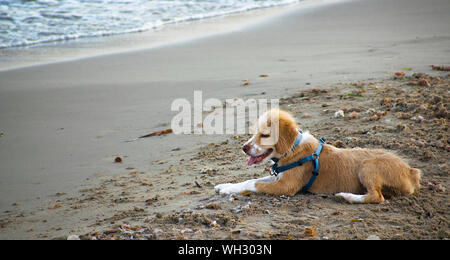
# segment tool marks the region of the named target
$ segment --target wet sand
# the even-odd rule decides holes
[[[314,228],[316,239],[365,239],[372,234],[384,239],[448,238],[448,168],[447,117],[427,111],[440,103],[448,110],[448,78],[446,72],[432,71],[430,65],[449,64],[450,28],[448,1],[348,1],[303,9],[299,8],[241,30],[162,47],[0,72],[0,174],[1,238],[65,238],[73,233],[84,238],[122,239],[127,237],[156,239],[173,238],[277,238],[294,239],[311,238],[304,229]],[[380,205],[348,205],[330,195],[300,195],[290,198],[259,195],[224,197],[215,194],[212,188],[215,184],[266,175],[264,167],[248,168],[239,149],[246,136],[169,135],[128,142],[141,135],[167,128],[175,112],[170,111],[170,103],[180,96],[192,101],[194,89],[201,89],[205,98],[281,98],[283,106],[295,114],[304,128],[339,145],[383,148],[396,151],[406,158],[413,159],[412,165],[425,172],[421,192],[409,197],[395,197]],[[379,120],[370,121],[363,113],[371,108],[386,111],[382,98],[403,98],[409,100],[411,94],[427,108],[424,114],[420,110],[390,111]],[[425,72],[435,77],[440,74],[442,82],[437,81],[421,92],[419,86],[407,86],[410,79],[392,80],[393,72],[404,70],[409,77],[415,72]],[[339,109],[360,107],[361,119],[334,119],[332,113]],[[310,96],[314,87],[329,90],[324,94]],[[418,114],[427,120],[419,123],[410,119]],[[362,89],[361,98],[347,95]],[[116,156],[123,157],[123,163],[113,163]],[[436,104],[432,95],[442,96]],[[249,81],[249,86],[241,86],[244,79]],[[399,112],[412,114],[403,116]]]

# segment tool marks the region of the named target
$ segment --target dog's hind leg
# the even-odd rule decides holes
[[[371,183],[370,185],[364,184],[363,182],[363,184],[367,189],[367,193],[363,195],[358,194],[346,193],[345,192],[337,193],[336,196],[345,199],[347,202],[352,203],[380,203],[384,201],[384,198],[381,191],[381,187],[382,186],[377,183],[372,183],[373,180],[369,180],[372,178],[365,178],[368,176],[364,175],[363,176],[364,182],[367,182]],[[366,181],[366,179],[370,179],[368,180]]]
[[[344,192],[336,194],[336,196],[340,197],[351,203],[380,203],[384,201],[384,198],[382,194],[381,190],[383,183],[383,179],[382,175],[385,175],[379,172],[384,170],[379,168],[379,163],[375,157],[374,159],[370,159],[363,162],[359,173],[358,174],[359,179],[362,185],[367,189],[367,193],[363,195],[359,195],[350,193],[344,193]]]
[[[391,154],[388,154],[365,160],[361,164],[360,172],[357,174],[362,185],[367,189],[367,193],[363,195],[358,195],[347,193],[340,193],[335,194],[351,203],[380,203],[384,201],[384,198],[381,190],[383,186],[391,188],[399,192],[403,195],[408,195],[413,193],[415,189],[420,187],[420,171],[416,169],[411,168],[399,158]]]

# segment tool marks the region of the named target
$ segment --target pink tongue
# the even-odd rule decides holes
[[[259,158],[255,157],[250,157],[250,158],[248,162],[248,166],[250,166],[254,164],[257,160]]]

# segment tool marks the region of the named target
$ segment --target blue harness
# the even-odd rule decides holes
[[[313,170],[312,175],[308,182],[301,190],[303,192],[307,192],[312,185],[319,174],[319,156],[322,150],[325,140],[322,136],[319,141],[319,146],[313,154],[303,158],[299,160],[289,164],[281,166],[278,166],[279,158],[271,158],[274,163],[271,168],[271,173],[275,176],[283,172],[291,169],[295,167],[300,166],[307,162],[312,161],[313,165]],[[297,137],[292,148],[288,151],[294,150],[296,146],[300,143],[301,137],[301,131]]]

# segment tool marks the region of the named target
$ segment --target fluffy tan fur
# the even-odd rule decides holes
[[[352,198],[353,194],[366,194],[360,197],[359,203],[379,203],[385,201],[381,188],[388,187],[395,190],[403,195],[411,194],[420,187],[420,170],[412,168],[396,155],[382,150],[356,148],[352,149],[340,149],[328,144],[325,144],[319,158],[320,171],[319,175],[309,190],[313,193],[334,193],[350,202],[357,202]],[[279,180],[272,182],[256,182],[255,187],[258,192],[276,195],[284,195],[293,196],[308,182],[312,173],[312,163],[307,163],[303,165],[284,172]],[[298,126],[293,118],[288,112],[279,110],[271,110],[266,113],[278,115],[279,127],[279,137],[275,147],[275,152],[281,155],[288,151],[292,146],[296,138]],[[295,161],[314,153],[318,146],[318,139],[311,137],[279,161],[279,165],[284,165]],[[259,133],[257,133],[254,142],[264,148],[260,141]],[[263,131],[267,134],[267,129],[258,129],[259,132]],[[272,122],[267,122],[266,126],[270,126]],[[269,121],[271,117],[267,117]]]

